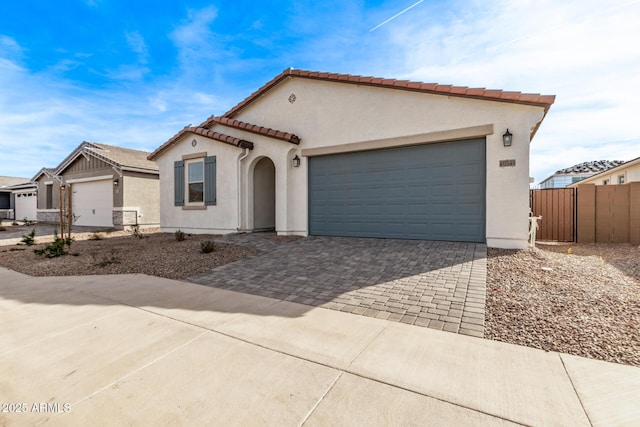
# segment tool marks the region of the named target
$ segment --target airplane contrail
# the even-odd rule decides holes
[[[420,0],[393,16],[384,21],[376,26],[369,30],[369,32],[372,32],[384,25],[416,6],[424,1],[425,0]]]

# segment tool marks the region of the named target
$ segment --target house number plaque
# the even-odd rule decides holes
[[[500,160],[499,162],[499,166],[502,167],[511,167],[516,166],[516,160],[514,159],[508,159],[506,160]]]

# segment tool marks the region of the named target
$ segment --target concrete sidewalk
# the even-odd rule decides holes
[[[131,425],[364,425],[640,425],[640,369],[428,329],[257,296],[142,275],[33,278],[0,267],[0,425]]]

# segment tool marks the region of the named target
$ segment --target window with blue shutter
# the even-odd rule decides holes
[[[210,156],[205,158],[204,163],[204,179],[205,205],[216,205],[216,156]]]
[[[185,172],[184,161],[174,161],[174,206],[185,206]]]

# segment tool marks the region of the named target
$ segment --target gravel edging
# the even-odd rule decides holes
[[[485,338],[618,363],[640,366],[640,248],[628,244],[606,245],[573,245],[541,245],[533,251],[517,251],[489,248],[487,262],[487,302],[485,316]]]
[[[257,254],[258,250],[248,247],[223,243],[216,240],[221,236],[205,235],[189,235],[182,241],[177,241],[173,233],[142,232],[142,238],[136,238],[128,232],[119,232],[110,235],[99,233],[103,240],[87,240],[96,233],[73,237],[77,239],[73,242],[69,251],[72,254],[50,259],[34,254],[33,250],[45,247],[47,243],[42,243],[28,247],[23,245],[0,246],[0,265],[22,273],[34,276],[66,276],[104,274],[121,274],[138,273],[173,279],[183,279],[228,263],[234,262]],[[205,254],[201,252],[201,242],[210,240],[215,242],[215,251]]]

